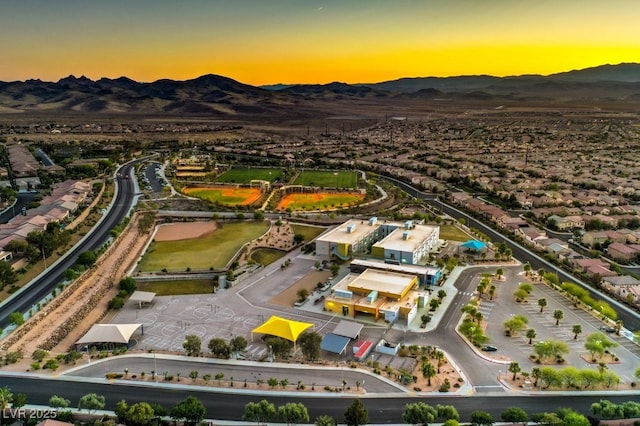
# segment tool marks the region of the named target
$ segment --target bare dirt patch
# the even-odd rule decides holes
[[[154,239],[159,242],[164,241],[174,241],[197,238],[214,231],[217,227],[216,222],[188,222],[186,223],[178,223],[164,224],[159,226],[156,232]]]
[[[309,273],[282,292],[270,300],[269,303],[281,306],[286,306],[290,307],[298,300],[297,292],[301,289],[306,289],[311,295],[319,282],[325,282],[331,275],[331,271],[313,271]]]

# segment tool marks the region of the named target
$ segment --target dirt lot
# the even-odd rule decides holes
[[[330,271],[322,270],[324,271],[312,271],[296,282],[284,291],[270,300],[269,303],[276,305],[290,307],[298,300],[297,292],[301,289],[305,288],[311,295],[319,282],[325,282],[331,275]]]
[[[178,223],[164,224],[159,226],[154,237],[155,241],[174,241],[186,239],[193,239],[214,231],[217,227],[215,222],[188,222],[184,223]]]

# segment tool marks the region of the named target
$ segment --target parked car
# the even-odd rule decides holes
[[[494,346],[488,345],[487,345],[480,348],[484,351],[489,352],[493,352],[498,350],[498,348]]]

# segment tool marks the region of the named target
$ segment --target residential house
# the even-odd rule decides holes
[[[630,262],[636,259],[640,254],[640,249],[636,248],[633,246],[620,243],[613,243],[608,246],[607,250],[608,256],[614,260],[626,262]]]

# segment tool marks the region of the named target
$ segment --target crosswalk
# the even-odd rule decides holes
[[[250,343],[247,347],[245,351],[245,356],[251,359],[256,360],[261,358],[267,355],[268,349],[263,345],[258,344],[254,343]]]

